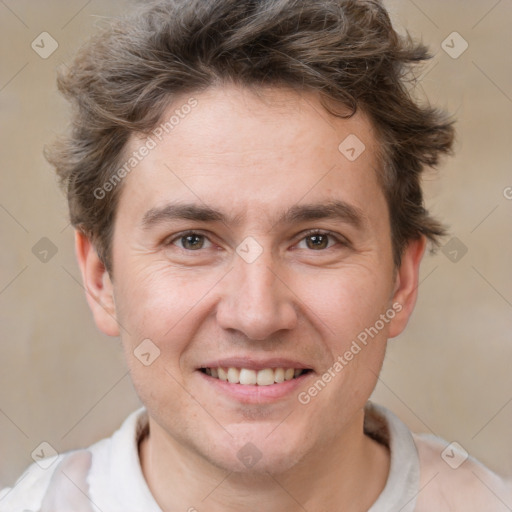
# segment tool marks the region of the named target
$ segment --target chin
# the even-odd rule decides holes
[[[209,462],[222,470],[242,476],[249,475],[254,478],[259,475],[268,478],[268,474],[277,474],[284,473],[292,468],[304,458],[306,449],[303,442],[298,439],[292,439],[289,434],[279,436],[274,433],[269,436],[267,431],[262,432],[260,428],[251,436],[245,432],[243,436],[234,435],[231,443],[224,446],[220,443],[213,443],[209,446],[215,446],[214,450],[210,448],[207,455]]]
[[[285,473],[293,468],[300,460],[296,453],[287,453],[277,454],[273,454],[261,454],[261,458],[255,462],[247,462],[239,460],[238,457],[230,458],[229,459],[223,456],[219,459],[214,459],[210,458],[210,463],[223,470],[239,477],[242,483],[245,478],[250,478],[251,483],[256,478],[260,477],[267,481],[269,474],[274,476]]]

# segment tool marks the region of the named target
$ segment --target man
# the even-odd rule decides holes
[[[420,174],[451,149],[454,128],[441,112],[414,103],[403,81],[412,63],[428,58],[425,48],[397,36],[380,2],[331,0],[321,2],[228,0],[167,0],[150,4],[98,35],[79,52],[73,65],[60,76],[59,87],[75,105],[72,133],[48,152],[68,195],[78,260],[96,325],[106,334],[121,337],[133,383],[145,408],[131,415],[116,434],[86,449],[60,455],[47,469],[32,465],[14,487],[0,494],[0,510],[79,511],[364,511],[506,511],[512,504],[510,491],[500,478],[471,458],[454,470],[440,458],[447,443],[431,437],[413,435],[390,411],[367,402],[382,367],[387,341],[403,331],[415,305],[420,264],[428,240],[435,243],[445,230],[423,207]]]

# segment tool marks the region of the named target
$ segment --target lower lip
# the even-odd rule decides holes
[[[231,383],[209,376],[198,370],[199,375],[218,392],[223,393],[240,402],[251,404],[269,403],[286,397],[290,395],[308,379],[313,373],[311,371],[296,378],[280,383],[265,386],[253,385],[246,385]]]

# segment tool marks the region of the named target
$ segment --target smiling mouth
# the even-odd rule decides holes
[[[313,370],[307,369],[281,368],[267,368],[259,370],[255,370],[243,368],[236,368],[232,367],[226,368],[219,367],[217,368],[199,368],[201,372],[213,378],[228,382],[232,384],[267,386],[282,383],[286,381],[293,380]]]

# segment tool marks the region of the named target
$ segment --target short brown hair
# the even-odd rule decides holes
[[[408,241],[424,235],[436,244],[445,230],[424,208],[420,177],[425,167],[438,165],[439,155],[451,151],[454,134],[452,123],[444,113],[414,100],[407,85],[414,64],[430,58],[426,47],[396,33],[385,9],[378,0],[320,0],[309,2],[301,0],[162,0],[143,5],[129,16],[112,22],[81,48],[70,67],[59,73],[58,87],[74,106],[71,133],[46,150],[47,159],[55,166],[68,198],[71,222],[91,238],[107,269],[111,271],[110,248],[117,203],[122,187],[116,187],[104,198],[98,199],[94,191],[111,178],[118,168],[130,134],[147,133],[157,125],[165,109],[178,94],[199,92],[211,86],[229,82],[248,87],[285,86],[319,93],[324,107],[333,114],[348,117],[360,109],[367,114],[377,132],[381,149],[379,176],[389,207],[395,265],[399,265],[402,252]],[[348,106],[349,114],[336,113],[328,105]]]

